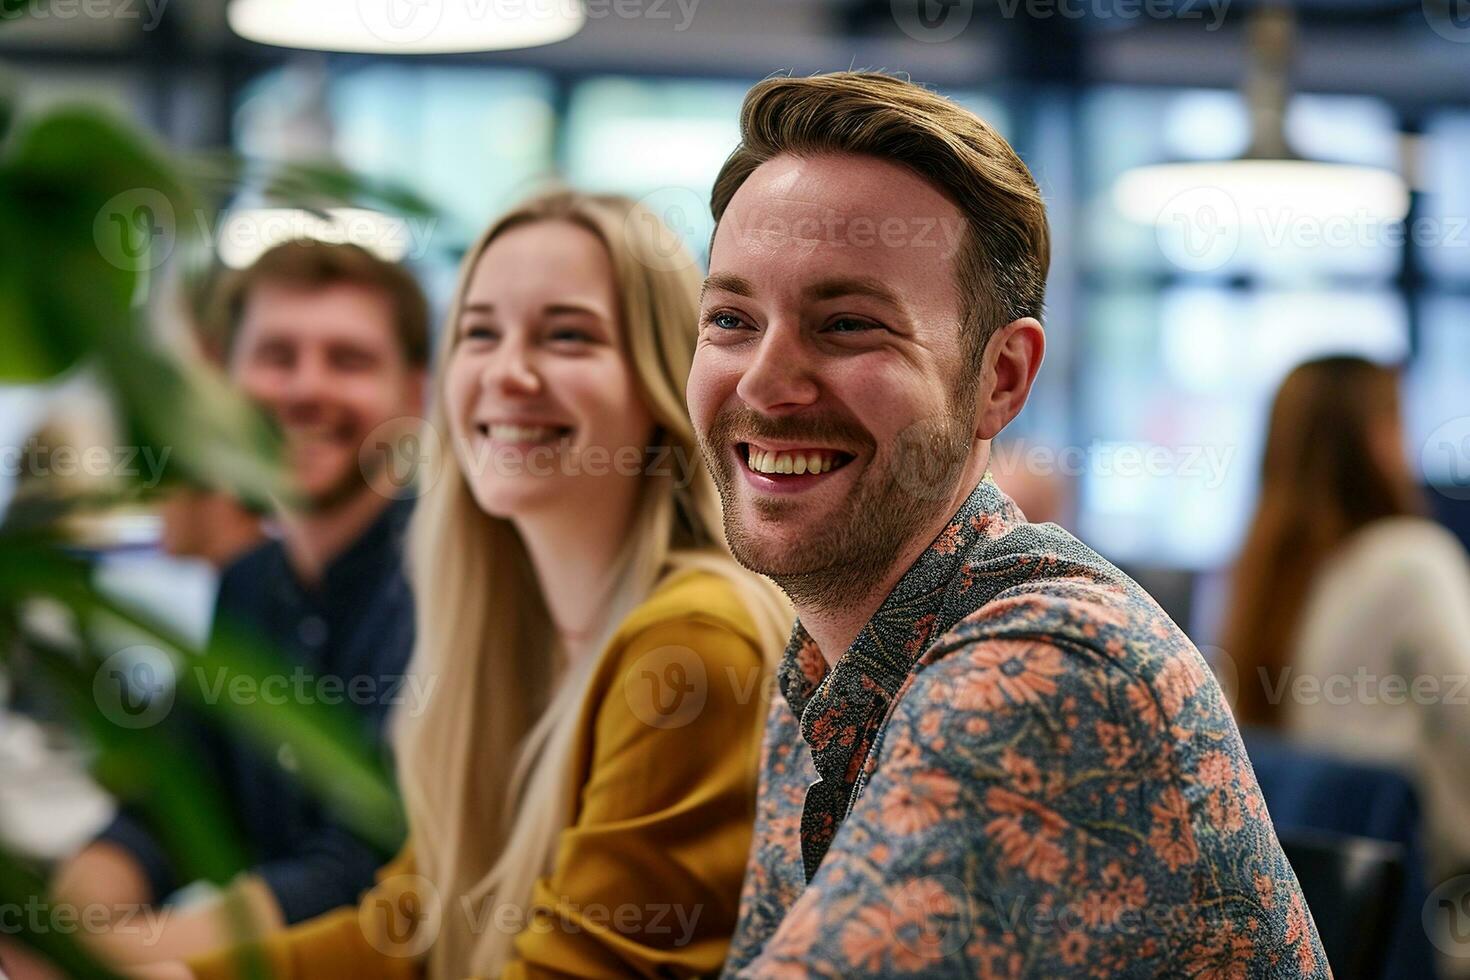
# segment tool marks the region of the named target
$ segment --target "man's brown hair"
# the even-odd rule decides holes
[[[426,367],[429,357],[428,304],[416,278],[401,265],[381,259],[360,246],[299,239],[279,244],[265,251],[251,266],[227,277],[220,287],[217,322],[224,333],[220,347],[223,358],[228,360],[250,293],[257,285],[268,282],[306,290],[321,289],[340,284],[349,284],[380,292],[391,303],[396,338],[407,363],[414,367]]]
[[[962,325],[972,378],[987,340],[998,327],[1021,317],[1041,318],[1050,250],[1044,203],[1031,173],[1004,138],[970,111],[912,82],[876,72],[840,72],[803,78],[777,77],[758,82],[745,96],[740,117],[741,141],[723,166],[713,186],[711,208],[717,225],[738,188],[758,166],[782,154],[805,156],[833,153],[865,155],[903,165],[944,192],[967,220],[965,238],[956,257],[956,278],[962,300]]]

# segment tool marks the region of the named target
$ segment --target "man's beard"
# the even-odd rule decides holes
[[[844,608],[869,597],[919,534],[941,517],[936,510],[952,501],[969,456],[974,419],[958,418],[953,398],[949,412],[916,422],[901,431],[886,453],[878,453],[872,439],[855,421],[842,417],[770,419],[742,407],[717,416],[700,445],[721,497],[725,532],[732,554],[742,565],[773,580],[799,606],[820,612]],[[809,529],[808,537],[800,542],[773,544],[742,523],[737,512],[737,481],[743,479],[727,449],[734,441],[761,441],[761,437],[820,446],[865,447],[872,453],[855,487],[820,526]],[[757,496],[752,501],[756,513],[773,520],[799,503],[776,496]]]
[[[375,492],[375,482],[386,466],[379,457],[367,454],[360,454],[349,464],[345,464],[329,483],[322,488],[308,492],[302,491],[296,496],[295,505],[302,513],[315,514],[326,514],[339,509],[359,499],[366,493]]]

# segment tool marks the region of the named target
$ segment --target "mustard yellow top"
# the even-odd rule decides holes
[[[555,977],[692,976],[718,972],[734,928],[753,821],[760,734],[767,701],[767,673],[752,618],[728,582],[714,573],[691,571],[673,576],[628,615],[603,653],[582,708],[572,763],[583,776],[575,819],[561,835],[552,873],[536,883],[530,908],[553,910],[547,929],[537,920],[519,932],[504,980]],[[415,888],[412,855],[406,850],[377,873],[379,883],[356,908],[345,907],[270,936],[249,949],[228,950],[189,962],[199,980],[230,980],[248,975],[247,958],[258,954],[278,980],[357,980],[422,977],[421,954],[428,944],[414,933],[425,907]],[[445,896],[443,914],[463,914],[458,900]]]

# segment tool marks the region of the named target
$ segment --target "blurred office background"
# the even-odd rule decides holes
[[[949,0],[316,0],[294,4],[264,0],[26,0],[0,26],[0,68],[18,88],[21,116],[75,101],[96,105],[139,124],[177,152],[225,150],[260,160],[331,163],[417,191],[439,214],[367,235],[412,265],[442,313],[461,252],[495,214],[549,178],[643,198],[703,256],[711,227],[706,204],[712,178],[737,139],[737,111],[746,88],[767,74],[866,67],[905,72],[971,106],[1009,138],[1039,179],[1054,230],[1045,365],[1031,401],[997,447],[996,474],[1034,516],[1057,520],[1141,580],[1201,647],[1216,652],[1225,578],[1256,502],[1259,461],[1272,394],[1294,365],[1339,352],[1404,366],[1404,447],[1436,516],[1470,546],[1470,18],[1458,0]],[[114,537],[111,583],[163,612],[194,637],[207,632],[211,573],[156,560],[157,519],[141,515]],[[461,47],[454,11],[524,10],[538,6],[583,22],[558,42],[494,51],[406,53],[416,46]],[[43,423],[98,414],[83,383],[66,378],[50,386],[0,386],[0,447],[20,447]],[[230,212],[185,215],[227,264],[243,264],[261,249],[260,227],[238,222],[262,201],[248,180],[235,189]],[[1299,182],[1240,183],[1223,200],[1217,190],[1243,172],[1178,185],[1155,165],[1238,163],[1249,157],[1323,164]],[[1279,825],[1305,770],[1300,757],[1251,750]],[[1397,919],[1413,935],[1424,882],[1391,914],[1318,908],[1316,895],[1340,892],[1330,881],[1312,892],[1319,923],[1332,916],[1349,940],[1354,922]],[[356,28],[352,52],[267,44],[244,37]],[[82,786],[69,807],[83,839],[105,805]],[[17,489],[13,465],[0,474],[0,512]],[[13,807],[32,791],[12,781]],[[1379,829],[1327,827],[1376,837]]]

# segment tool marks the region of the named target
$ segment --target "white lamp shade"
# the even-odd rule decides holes
[[[226,13],[230,26],[240,37],[270,45],[328,51],[392,54],[458,53],[531,47],[563,40],[578,32],[587,18],[581,0],[231,0]]]
[[[1223,227],[1269,225],[1280,222],[1283,215],[1323,221],[1352,217],[1371,222],[1391,223],[1403,220],[1410,208],[1407,184],[1396,174],[1380,168],[1313,161],[1244,159],[1231,161],[1175,163],[1141,167],[1125,172],[1112,187],[1112,199],[1119,212],[1136,223],[1155,226],[1198,220],[1201,208],[1209,208],[1209,220]]]

